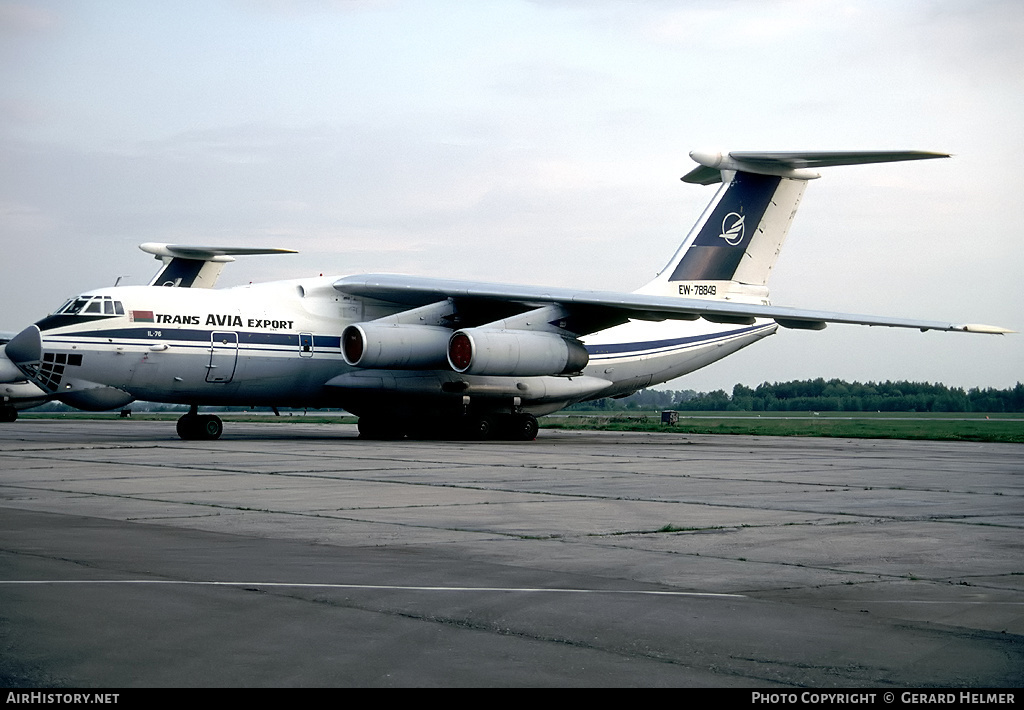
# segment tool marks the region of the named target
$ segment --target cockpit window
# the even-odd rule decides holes
[[[55,315],[99,314],[112,316],[125,314],[122,303],[109,296],[81,296],[68,302],[55,312]]]
[[[71,315],[79,313],[88,303],[89,299],[78,298],[71,301],[63,308],[58,313]]]

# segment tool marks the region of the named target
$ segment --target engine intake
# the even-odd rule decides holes
[[[579,372],[589,363],[589,356],[583,344],[578,341],[553,333],[532,331],[496,330],[474,328],[460,330],[451,335],[447,350],[449,364],[456,372],[473,375],[512,376],[538,376],[568,374]]]
[[[420,325],[396,325],[373,323],[363,323],[347,326],[342,333],[342,352],[346,363],[354,367],[389,369],[442,369],[447,367],[446,351],[451,330],[443,327]]]

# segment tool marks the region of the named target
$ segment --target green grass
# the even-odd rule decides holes
[[[704,434],[726,434],[891,439],[914,439],[1024,443],[1024,415],[964,413],[880,413],[830,412],[817,414],[782,412],[765,413],[747,412],[679,412],[679,424],[672,426],[660,424],[660,415],[639,413],[631,414],[583,414],[544,418],[544,428],[661,432]]]

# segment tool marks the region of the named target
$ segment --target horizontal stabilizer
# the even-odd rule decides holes
[[[722,181],[721,171],[736,171],[801,179],[813,179],[820,176],[812,170],[821,167],[942,158],[950,157],[949,154],[924,151],[850,151],[770,152],[720,152],[692,151],[689,156],[700,165],[682,178],[684,182],[707,185]]]
[[[274,248],[223,247],[213,246],[175,245],[160,243],[145,243],[140,245],[140,249],[151,254],[162,261],[164,265],[149,285],[190,288],[212,288],[225,264],[234,261],[234,256],[297,253],[293,250]]]
[[[276,248],[255,248],[179,245],[175,245],[159,243],[145,243],[138,246],[141,250],[154,255],[158,258],[173,257],[203,261],[232,261],[232,256],[298,253],[293,250]]]

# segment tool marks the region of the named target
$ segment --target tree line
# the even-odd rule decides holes
[[[870,411],[893,412],[1024,412],[1024,385],[1018,382],[1015,387],[1006,389],[982,388],[963,389],[939,384],[901,381],[869,382],[865,383],[819,379],[764,383],[753,388],[738,383],[734,386],[731,395],[724,390],[701,393],[690,390],[643,390],[622,399],[605,399],[573,405],[572,410],[611,411],[628,410],[755,411]]]

